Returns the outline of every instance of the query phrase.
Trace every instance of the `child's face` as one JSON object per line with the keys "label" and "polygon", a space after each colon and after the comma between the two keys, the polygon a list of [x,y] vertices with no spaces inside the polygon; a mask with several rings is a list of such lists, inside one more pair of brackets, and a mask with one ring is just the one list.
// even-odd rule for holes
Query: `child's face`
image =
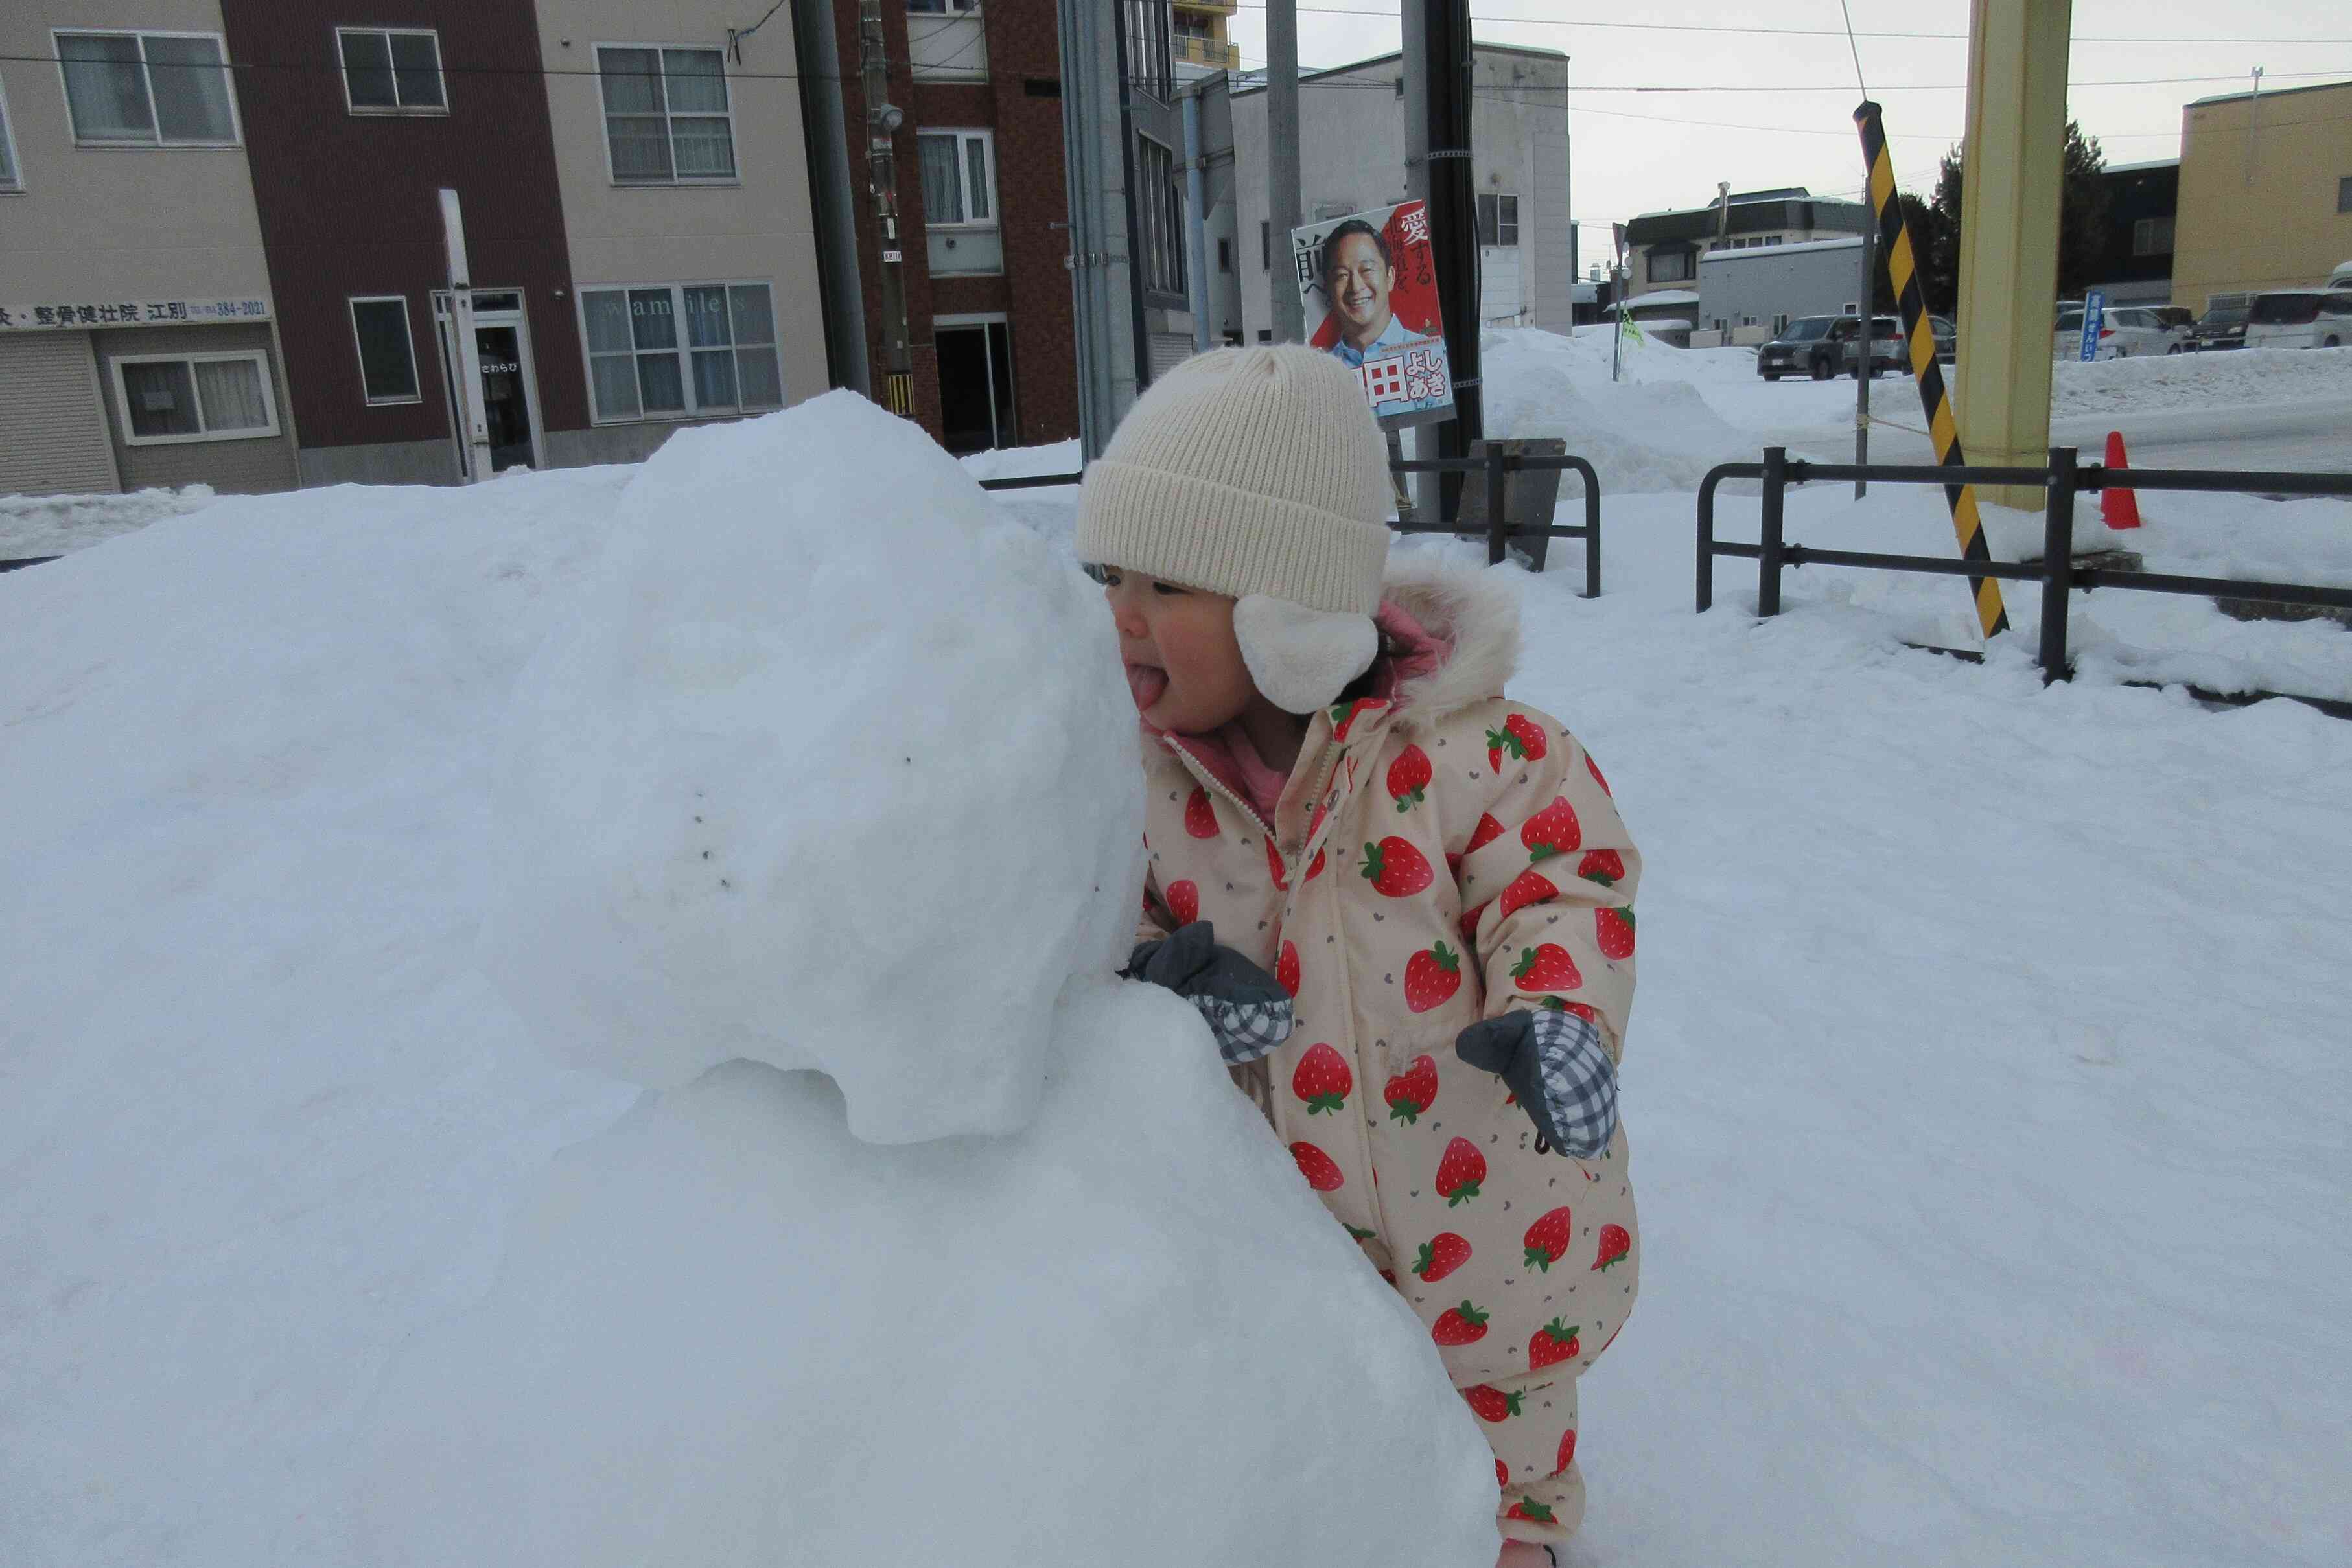
{"label": "child's face", "polygon": [[1120,652],[1137,708],[1145,721],[1158,729],[1181,734],[1206,734],[1241,716],[1256,692],[1241,654],[1233,627],[1234,598],[1168,583],[1122,568],[1097,567],[1089,570],[1103,584],[1119,637]]}

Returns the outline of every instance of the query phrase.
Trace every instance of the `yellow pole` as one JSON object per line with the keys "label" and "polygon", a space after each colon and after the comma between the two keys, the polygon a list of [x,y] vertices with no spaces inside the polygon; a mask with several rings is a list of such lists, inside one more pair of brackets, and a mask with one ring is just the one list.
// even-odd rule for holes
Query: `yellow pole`
{"label": "yellow pole", "polygon": [[[1972,0],[1958,313],[1959,331],[1953,393],[1974,461],[1991,466],[2042,466],[2048,459],[2052,361],[2072,0]],[[2047,499],[2040,489],[1987,486],[1980,497],[1989,504],[2041,512]]]}

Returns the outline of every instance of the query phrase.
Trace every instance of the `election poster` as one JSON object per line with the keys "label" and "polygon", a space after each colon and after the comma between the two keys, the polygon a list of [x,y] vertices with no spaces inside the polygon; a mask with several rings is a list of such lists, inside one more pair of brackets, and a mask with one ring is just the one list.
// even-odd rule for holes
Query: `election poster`
{"label": "election poster", "polygon": [[1426,202],[1416,200],[1323,221],[1291,231],[1297,280],[1311,329],[1308,341],[1359,371],[1369,402],[1385,427],[1392,429],[1452,418],[1454,397],[1445,346]]}

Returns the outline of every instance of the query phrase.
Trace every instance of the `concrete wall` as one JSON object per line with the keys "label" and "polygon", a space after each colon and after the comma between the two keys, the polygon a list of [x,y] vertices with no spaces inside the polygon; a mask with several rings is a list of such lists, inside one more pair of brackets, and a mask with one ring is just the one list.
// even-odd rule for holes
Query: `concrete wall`
{"label": "concrete wall", "polygon": [[[727,0],[536,0],[543,65],[551,73],[546,83],[570,269],[578,286],[728,280],[769,282],[787,402],[823,393],[828,383],[809,180],[790,6],[771,16],[727,68],[738,181],[721,185],[653,186],[615,184],[610,174],[595,52],[596,44],[667,44],[723,48],[729,28],[747,26],[758,15]],[[660,437],[614,437],[618,448],[658,444]],[[543,380],[554,343],[535,343]],[[580,353],[576,330],[562,352]],[[601,442],[572,442],[594,450]]]}
{"label": "concrete wall", "polygon": [[2317,285],[2352,254],[2352,212],[2339,212],[2339,182],[2352,173],[2352,83],[2263,93],[2258,109],[2250,94],[2202,101],[2185,108],[2170,302],[2201,311],[2212,293]]}
{"label": "concrete wall", "polygon": [[[1518,196],[1520,274],[1536,324],[1565,331],[1570,323],[1568,192],[1567,57],[1555,52],[1479,45],[1474,53],[1473,176],[1476,193]],[[1302,209],[1307,222],[1406,200],[1404,100],[1396,89],[1403,67],[1400,56],[1301,78],[1300,148]],[[1235,152],[1238,290],[1245,341],[1254,341],[1271,322],[1270,277],[1261,261],[1260,229],[1266,217],[1266,93],[1255,88],[1232,99]],[[1275,267],[1287,267],[1287,236],[1273,235]]]}
{"label": "concrete wall", "polygon": [[1738,329],[1750,325],[1769,328],[1777,316],[1797,317],[1840,313],[1861,299],[1861,239],[1853,238],[1794,247],[1781,246],[1720,252],[1700,258],[1698,326],[1711,331],[1720,319],[1736,342],[1762,341],[1761,338],[1737,335]]}
{"label": "concrete wall", "polygon": [[[224,29],[218,0],[139,0],[134,5],[87,6],[53,0],[11,0],[0,5],[0,74],[25,190],[0,196],[0,298],[11,302],[47,299],[268,298],[270,291],[253,189],[243,146],[224,148],[76,147],[50,30],[54,26],[142,27],[220,34]],[[232,89],[241,99],[251,89],[236,80]]]}

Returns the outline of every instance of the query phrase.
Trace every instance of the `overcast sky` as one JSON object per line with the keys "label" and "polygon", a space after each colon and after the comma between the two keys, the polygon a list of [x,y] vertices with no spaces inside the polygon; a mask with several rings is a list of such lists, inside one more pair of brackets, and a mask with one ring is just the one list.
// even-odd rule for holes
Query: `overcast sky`
{"label": "overcast sky", "polygon": [[[1606,256],[1609,224],[1645,211],[1705,204],[1727,179],[1736,191],[1789,185],[1859,194],[1864,172],[1850,114],[1857,101],[1855,61],[1837,0],[1797,0],[1764,7],[1747,0],[1663,0],[1658,7],[1607,6],[1591,0],[1472,0],[1476,40],[1550,48],[1569,55],[1574,218],[1584,224],[1582,258]],[[2352,78],[2352,16],[2340,0],[2232,0],[2228,5],[2169,0],[2075,0],[2069,109],[2114,164],[2178,157],[2183,105],[2201,97],[2250,89],[2254,67],[2264,68],[2263,90]],[[1969,5],[1957,0],[1849,0],[1864,78],[1884,110],[1900,186],[1930,194],[1939,157],[1964,130]],[[1301,68],[1338,66],[1400,47],[1397,0],[1300,0],[1298,21]],[[1248,68],[1265,62],[1264,0],[1244,0],[1229,27]],[[1774,31],[1668,30],[1670,25]],[[1892,33],[1947,34],[1948,37],[1895,37]]]}

